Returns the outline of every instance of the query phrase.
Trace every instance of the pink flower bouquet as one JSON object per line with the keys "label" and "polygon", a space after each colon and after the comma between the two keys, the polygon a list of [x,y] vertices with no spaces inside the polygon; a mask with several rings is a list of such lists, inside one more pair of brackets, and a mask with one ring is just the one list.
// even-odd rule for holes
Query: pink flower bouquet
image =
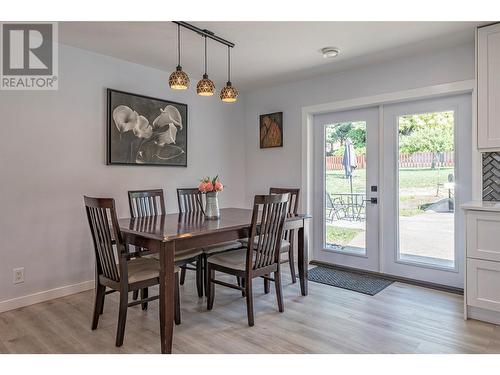
{"label": "pink flower bouquet", "polygon": [[201,181],[198,188],[200,192],[206,194],[205,215],[207,219],[219,219],[220,215],[219,205],[218,200],[218,192],[223,191],[223,186],[219,179],[218,175],[213,178],[208,177],[204,177]]}
{"label": "pink flower bouquet", "polygon": [[223,186],[219,179],[218,175],[212,179],[209,177],[204,177],[201,181],[198,188],[200,192],[205,193],[218,192],[222,192],[224,187]]}

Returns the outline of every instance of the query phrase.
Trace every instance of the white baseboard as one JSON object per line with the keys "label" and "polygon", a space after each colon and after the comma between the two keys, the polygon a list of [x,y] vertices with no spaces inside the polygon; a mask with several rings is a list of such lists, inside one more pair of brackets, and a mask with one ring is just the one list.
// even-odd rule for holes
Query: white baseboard
{"label": "white baseboard", "polygon": [[500,312],[497,312],[471,306],[467,306],[467,312],[468,318],[479,320],[495,324],[500,325]]}
{"label": "white baseboard", "polygon": [[56,288],[12,299],[0,301],[0,313],[11,310],[54,299],[89,290],[94,288],[95,284],[94,280],[91,280],[75,284]]}

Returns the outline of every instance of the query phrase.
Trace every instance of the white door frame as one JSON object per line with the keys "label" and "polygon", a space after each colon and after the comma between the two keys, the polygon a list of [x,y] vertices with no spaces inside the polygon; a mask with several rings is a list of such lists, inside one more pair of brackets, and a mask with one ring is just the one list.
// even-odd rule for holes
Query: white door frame
{"label": "white door frame", "polygon": [[[313,162],[314,158],[313,145],[313,116],[316,114],[369,107],[380,105],[397,103],[407,101],[431,98],[456,94],[472,93],[473,114],[476,104],[475,80],[465,80],[448,83],[400,91],[327,103],[302,107],[302,151],[301,184],[302,195],[301,202],[301,211],[316,217],[314,210],[314,190],[314,167]],[[477,150],[477,135],[475,117],[472,121],[472,135],[471,139],[472,155],[472,198],[480,201],[482,188],[481,169],[481,154]],[[305,229],[309,259],[314,260],[312,249],[316,248],[310,226],[317,224],[310,220]],[[379,111],[380,115],[379,123],[383,124],[383,111]],[[379,207],[381,213],[384,207]],[[380,173],[384,173],[382,167]],[[383,180],[379,178],[379,184]],[[379,185],[379,190],[383,189]]]}

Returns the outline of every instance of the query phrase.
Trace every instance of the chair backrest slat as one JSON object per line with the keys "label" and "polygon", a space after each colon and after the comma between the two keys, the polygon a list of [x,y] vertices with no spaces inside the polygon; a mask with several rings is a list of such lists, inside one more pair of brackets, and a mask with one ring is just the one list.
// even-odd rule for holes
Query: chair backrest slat
{"label": "chair backrest slat", "polygon": [[283,237],[283,230],[284,224],[287,214],[287,207],[289,199],[289,193],[285,194],[257,195],[254,200],[251,229],[251,239],[248,243],[247,264],[247,272],[268,266],[279,261],[281,241]]}
{"label": "chair backrest slat", "polygon": [[197,188],[182,188],[178,189],[177,188],[178,206],[180,213],[193,212],[197,212],[204,213],[203,207],[202,194]]}
{"label": "chair backrest slat", "polygon": [[151,216],[162,215],[166,214],[164,194],[162,189],[156,189],[152,190],[144,190],[128,191],[130,213],[132,217],[144,217]]}
{"label": "chair backrest slat", "polygon": [[[121,262],[121,257],[117,256],[126,250],[119,230],[115,207],[114,200],[110,198],[93,198],[84,196],[85,207],[94,245],[98,274],[116,282],[120,282],[120,277],[119,270],[117,265]],[[116,253],[113,247],[113,238],[116,245],[117,251]]]}
{"label": "chair backrest slat", "polygon": [[106,240],[108,236],[106,232],[108,231],[105,221],[102,216],[103,212],[103,209],[93,208],[91,210],[95,211],[96,221],[96,231],[98,242],[98,246],[102,261],[103,270],[106,275],[110,275],[110,277],[114,278],[114,271],[110,261],[111,257],[110,256],[111,251],[109,251],[109,242]]}
{"label": "chair backrest slat", "polygon": [[[290,195],[289,199],[288,208],[288,214],[297,214],[298,210],[299,199],[300,193],[300,188],[277,188],[271,187],[269,191],[270,194],[284,194],[288,193]],[[284,234],[284,240],[290,241],[294,231],[286,231]]]}

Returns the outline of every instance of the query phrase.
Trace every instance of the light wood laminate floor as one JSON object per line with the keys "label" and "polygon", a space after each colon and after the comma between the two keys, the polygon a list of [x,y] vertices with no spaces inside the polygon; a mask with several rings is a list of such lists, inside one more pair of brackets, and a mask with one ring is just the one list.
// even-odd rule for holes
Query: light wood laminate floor
{"label": "light wood laminate floor", "polygon": [[[463,321],[461,296],[400,283],[395,283],[373,297],[341,289],[310,282],[309,297],[300,297],[299,284],[291,284],[289,276],[285,274],[284,285],[285,313],[278,313],[273,286],[269,295],[263,294],[262,281],[254,282],[255,327],[247,327],[245,302],[238,291],[217,286],[214,310],[206,311],[206,300],[196,297],[193,275],[190,271],[185,285],[181,287],[182,324],[174,329],[173,353],[500,353],[500,326],[472,320]],[[0,314],[0,353],[160,353],[157,301],[152,302],[148,311],[144,312],[137,306],[129,308],[124,345],[120,349],[114,346],[117,318],[118,294],[107,295],[104,311],[96,331],[90,331],[93,290]]]}

